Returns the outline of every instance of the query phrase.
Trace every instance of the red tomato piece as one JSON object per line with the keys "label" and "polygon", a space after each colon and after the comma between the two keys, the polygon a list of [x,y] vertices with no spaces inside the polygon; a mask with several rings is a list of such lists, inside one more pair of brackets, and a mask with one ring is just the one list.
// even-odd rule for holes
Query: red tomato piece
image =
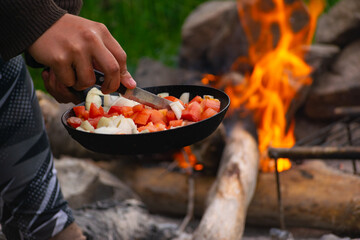
{"label": "red tomato piece", "polygon": [[197,95],[197,96],[194,97],[189,103],[189,104],[193,102],[196,102],[201,103],[203,100],[203,98]]}
{"label": "red tomato piece", "polygon": [[73,107],[73,110],[75,114],[75,116],[83,119],[88,119],[89,117],[89,110],[88,112],[85,108],[85,106],[77,106]]}
{"label": "red tomato piece", "polygon": [[164,97],[164,98],[173,102],[179,101],[183,106],[185,106],[184,102],[183,102],[179,99],[173,96],[166,96],[168,97]]}
{"label": "red tomato piece", "polygon": [[166,126],[163,124],[159,123],[154,125],[152,122],[149,122],[147,125],[139,127],[138,130],[140,132],[145,130],[149,130],[149,132],[154,132],[166,130]]}
{"label": "red tomato piece", "polygon": [[80,126],[82,122],[81,118],[77,117],[71,117],[67,119],[67,123],[74,128],[76,128]]}
{"label": "red tomato piece", "polygon": [[211,108],[207,108],[206,110],[202,112],[201,116],[201,120],[203,120],[211,117],[217,114],[218,112]]}
{"label": "red tomato piece", "polygon": [[182,112],[182,119],[191,121],[196,122],[201,120],[201,114],[203,110],[202,109],[201,105],[197,102],[195,101],[188,105]]}
{"label": "red tomato piece", "polygon": [[177,119],[175,114],[172,110],[168,110],[166,114],[167,123],[168,122],[169,122],[173,120],[176,120]]}
{"label": "red tomato piece", "polygon": [[90,108],[89,114],[89,118],[95,118],[101,116],[105,115],[104,114],[104,111],[102,107],[103,106],[98,107],[93,103],[91,103]]}
{"label": "red tomato piece", "polygon": [[147,125],[139,127],[138,130],[140,132],[141,132],[145,130],[149,130],[149,132],[154,132],[158,131],[157,127],[153,125],[155,124],[151,123],[153,122],[149,122]]}
{"label": "red tomato piece", "polygon": [[136,105],[132,108],[134,113],[137,112],[142,112],[140,111],[144,110],[144,108],[145,108],[143,104],[139,104],[137,105]]}
{"label": "red tomato piece", "polygon": [[122,106],[121,109],[121,114],[125,116],[123,117],[129,117],[134,114],[132,107],[126,106]]}
{"label": "red tomato piece", "polygon": [[104,113],[104,117],[111,118],[109,117],[117,116],[121,115],[116,112],[114,112],[112,113],[108,114],[110,113]]}
{"label": "red tomato piece", "polygon": [[181,119],[177,120],[173,120],[169,122],[169,127],[175,127],[182,126],[183,120]]}
{"label": "red tomato piece", "polygon": [[91,125],[96,129],[99,121],[102,117],[103,116],[99,116],[94,118],[89,118],[88,120]]}
{"label": "red tomato piece", "polygon": [[168,110],[166,109],[159,109],[158,111],[160,112],[166,117]]}
{"label": "red tomato piece", "polygon": [[111,114],[112,114],[116,113],[120,115],[121,113],[122,115],[122,111],[121,108],[123,107],[117,106],[111,106],[109,110],[108,111],[109,116]]}
{"label": "red tomato piece", "polygon": [[146,125],[148,122],[150,118],[151,114],[152,111],[149,109],[144,109],[143,111],[139,112],[136,113],[136,117],[134,119],[135,124],[140,125]]}
{"label": "red tomato piece", "polygon": [[211,108],[217,112],[221,111],[220,110],[220,101],[217,99],[204,99],[201,103],[202,108],[205,110],[209,108]]}
{"label": "red tomato piece", "polygon": [[150,122],[153,122],[155,124],[160,123],[165,125],[167,120],[163,113],[158,110],[152,109],[151,111]]}

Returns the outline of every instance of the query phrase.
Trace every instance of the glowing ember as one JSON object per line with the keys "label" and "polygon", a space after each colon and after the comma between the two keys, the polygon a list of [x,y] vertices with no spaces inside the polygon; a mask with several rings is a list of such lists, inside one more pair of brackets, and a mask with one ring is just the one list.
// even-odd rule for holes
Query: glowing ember
{"label": "glowing ember", "polygon": [[[310,76],[312,70],[304,60],[305,50],[304,46],[310,45],[315,29],[317,19],[324,7],[324,2],[320,0],[310,0],[308,8],[299,0],[287,3],[283,0],[238,0],[238,7],[239,15],[249,43],[249,50],[247,58],[242,57],[236,60],[232,67],[234,71],[242,64],[247,64],[253,66],[252,72],[245,75],[244,82],[238,85],[227,85],[224,90],[231,98],[230,110],[244,106],[253,112],[254,119],[258,129],[259,147],[262,156],[260,165],[263,171],[271,171],[275,169],[274,162],[267,157],[267,150],[269,146],[276,147],[291,147],[295,144],[294,129],[294,121],[290,125],[289,129],[286,133],[288,125],[285,117],[291,103],[297,92],[302,86],[311,84],[312,80]],[[308,19],[307,24],[296,29],[292,21],[294,14],[301,14]],[[292,163],[287,159],[278,159],[279,172],[290,168]],[[212,82],[219,85],[218,81],[222,78],[208,75],[204,77],[203,82]]]}
{"label": "glowing ember", "polygon": [[197,160],[196,156],[193,154],[190,146],[186,146],[180,151],[174,154],[174,158],[176,161],[179,167],[185,169],[193,169],[197,171],[201,171],[203,169],[203,165],[198,163]]}

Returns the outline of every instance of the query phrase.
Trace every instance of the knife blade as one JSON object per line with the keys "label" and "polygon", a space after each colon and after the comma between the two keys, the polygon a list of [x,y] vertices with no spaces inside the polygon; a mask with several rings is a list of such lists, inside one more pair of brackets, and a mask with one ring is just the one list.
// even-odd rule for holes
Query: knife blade
{"label": "knife blade", "polygon": [[[172,102],[164,98],[157,96],[157,95],[138,87],[136,87],[133,89],[127,89],[124,85],[120,84],[120,86],[116,92],[120,93],[122,97],[132,100],[153,108],[158,109],[171,109],[170,104]],[[103,73],[99,71],[94,69],[94,71],[96,79],[96,84],[101,86],[104,81],[104,75]]]}

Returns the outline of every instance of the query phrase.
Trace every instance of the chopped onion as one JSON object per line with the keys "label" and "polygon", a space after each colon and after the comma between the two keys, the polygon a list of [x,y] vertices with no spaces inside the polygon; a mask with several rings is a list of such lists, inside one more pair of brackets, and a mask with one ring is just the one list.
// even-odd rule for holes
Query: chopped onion
{"label": "chopped onion", "polygon": [[103,94],[100,90],[95,87],[93,87],[87,94],[86,98],[85,103],[86,110],[90,110],[90,106],[92,102],[93,103],[98,107],[100,107],[102,105],[102,101],[100,96],[103,96]]}
{"label": "chopped onion", "polygon": [[105,108],[109,109],[112,105],[119,97],[119,96],[107,94],[105,94],[104,97],[104,110]]}
{"label": "chopped onion", "polygon": [[95,128],[94,133],[107,134],[117,134],[119,133],[119,129],[114,127],[101,127],[96,129]]}
{"label": "chopped onion", "polygon": [[106,127],[110,127],[111,122],[112,122],[110,118],[105,117],[101,117],[99,121],[98,120],[97,128]]}
{"label": "chopped onion", "polygon": [[184,110],[184,108],[180,102],[178,101],[170,103],[170,106],[173,111],[174,112],[177,119],[180,119],[182,115],[182,110]]}
{"label": "chopped onion", "polygon": [[86,131],[94,132],[93,131],[95,130],[93,126],[92,126],[88,120],[86,120],[82,122],[80,126],[80,127]]}
{"label": "chopped onion", "polygon": [[168,92],[165,92],[161,93],[156,94],[160,97],[164,98],[169,96],[169,93]]}
{"label": "chopped onion", "polygon": [[185,104],[189,103],[190,93],[189,92],[186,92],[182,93],[182,94],[179,99]]}
{"label": "chopped onion", "polygon": [[124,98],[125,97],[120,97],[114,102],[113,102],[112,106],[127,106],[132,107],[139,104],[138,102]]}

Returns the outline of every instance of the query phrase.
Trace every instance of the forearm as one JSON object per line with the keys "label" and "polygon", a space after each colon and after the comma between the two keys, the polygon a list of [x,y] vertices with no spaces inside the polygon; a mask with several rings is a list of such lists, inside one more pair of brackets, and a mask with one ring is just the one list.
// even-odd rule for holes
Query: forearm
{"label": "forearm", "polygon": [[3,59],[7,60],[23,52],[34,42],[51,26],[61,17],[67,12],[74,13],[78,13],[81,6],[81,0],[58,0],[55,2],[52,0],[0,0],[0,54]]}

